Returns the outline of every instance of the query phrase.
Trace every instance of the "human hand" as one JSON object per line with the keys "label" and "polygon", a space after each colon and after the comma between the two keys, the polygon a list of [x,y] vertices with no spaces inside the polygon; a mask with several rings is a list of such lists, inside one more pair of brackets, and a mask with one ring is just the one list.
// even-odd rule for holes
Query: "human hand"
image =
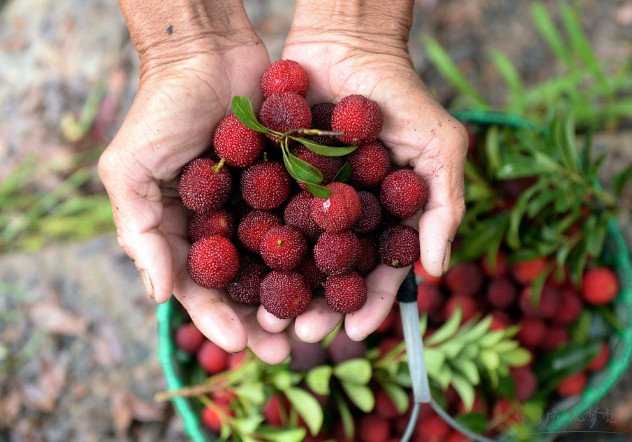
{"label": "human hand", "polygon": [[[175,181],[182,167],[208,148],[215,125],[229,110],[232,96],[243,95],[259,101],[259,77],[269,63],[267,52],[251,28],[240,2],[225,1],[213,10],[213,17],[199,18],[204,11],[190,10],[184,5],[170,5],[160,1],[129,0],[121,2],[132,38],[141,60],[140,85],[133,104],[121,128],[99,161],[99,173],[111,199],[119,243],[135,263],[141,274],[149,296],[158,302],[165,302],[173,292],[203,334],[227,351],[240,351],[248,345],[263,361],[276,364],[287,357],[289,350],[286,335],[264,332],[257,323],[254,308],[232,304],[222,291],[205,289],[195,284],[188,275],[185,263],[190,245],[187,238],[187,216],[177,194]],[[149,16],[142,13],[147,6],[151,9]]]}
{"label": "human hand", "polygon": [[[397,164],[410,166],[427,181],[430,189],[429,200],[423,213],[406,222],[419,228],[422,262],[428,273],[439,276],[446,270],[450,259],[450,245],[464,212],[463,187],[463,170],[468,138],[463,126],[454,119],[429,95],[412,65],[407,49],[413,2],[408,0],[394,0],[385,4],[379,0],[366,2],[325,0],[298,0],[291,33],[286,42],[282,58],[295,60],[307,70],[310,81],[310,103],[337,102],[346,95],[357,94],[366,96],[379,103],[384,115],[384,123],[380,138],[391,151],[392,157]],[[367,278],[368,298],[366,304],[359,310],[346,316],[345,323],[346,332],[354,341],[363,339],[380,325],[390,310],[397,291],[410,268],[396,269],[381,264]],[[307,342],[318,342],[341,321],[343,315],[331,311],[321,299],[316,299],[306,312],[295,320],[295,330],[298,337]],[[277,319],[260,307],[257,318],[264,329],[277,332],[285,328],[290,321]]]}

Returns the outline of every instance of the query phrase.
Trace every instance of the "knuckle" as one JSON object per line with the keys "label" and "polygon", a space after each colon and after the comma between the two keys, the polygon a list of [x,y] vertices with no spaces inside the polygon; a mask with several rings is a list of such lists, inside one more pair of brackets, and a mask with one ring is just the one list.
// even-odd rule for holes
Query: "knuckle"
{"label": "knuckle", "polygon": [[113,173],[117,168],[116,164],[118,160],[117,161],[116,155],[111,148],[107,148],[102,154],[99,159],[97,168],[99,176],[106,186]]}

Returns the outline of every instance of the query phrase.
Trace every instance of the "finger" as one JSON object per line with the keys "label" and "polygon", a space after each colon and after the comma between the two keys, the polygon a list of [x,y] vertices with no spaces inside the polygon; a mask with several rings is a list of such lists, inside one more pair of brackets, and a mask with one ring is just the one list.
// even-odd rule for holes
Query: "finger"
{"label": "finger", "polygon": [[324,298],[316,298],[310,304],[307,310],[302,314],[296,318],[294,328],[297,338],[304,342],[311,343],[319,342],[329,334],[338,324],[342,318],[342,314],[332,311],[327,304]]}
{"label": "finger", "polygon": [[257,312],[257,319],[261,327],[265,330],[271,333],[278,333],[286,329],[290,323],[292,319],[282,319],[278,318],[271,313],[266,310],[263,306],[260,306]]}
{"label": "finger", "polygon": [[259,324],[257,319],[257,315],[253,309],[248,309],[238,308],[238,315],[240,316],[245,328],[247,336],[247,345],[263,362],[270,364],[277,364],[282,362],[288,357],[290,350],[290,346],[286,334],[280,333],[270,333],[262,329]]}
{"label": "finger", "polygon": [[365,339],[368,335],[376,330],[384,320],[391,310],[395,297],[400,286],[410,270],[410,267],[397,269],[381,264],[375,270],[370,273],[366,279],[368,293],[366,302],[363,307],[356,311],[346,315],[345,322],[345,329],[347,334],[352,340],[359,341]]}

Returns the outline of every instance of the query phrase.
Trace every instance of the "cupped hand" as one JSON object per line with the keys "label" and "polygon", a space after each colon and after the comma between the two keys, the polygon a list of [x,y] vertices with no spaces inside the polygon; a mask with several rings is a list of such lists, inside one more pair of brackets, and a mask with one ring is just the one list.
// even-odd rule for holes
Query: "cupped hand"
{"label": "cupped hand", "polygon": [[[450,246],[464,212],[463,187],[463,170],[468,138],[463,126],[448,114],[428,93],[413,67],[406,48],[408,27],[388,32],[393,26],[366,31],[345,26],[341,29],[335,29],[336,17],[329,17],[329,24],[304,25],[305,21],[295,17],[295,23],[285,45],[282,58],[298,61],[308,72],[310,83],[309,103],[337,102],[343,97],[353,94],[363,95],[377,102],[383,111],[384,125],[379,137],[390,150],[396,164],[409,166],[427,181],[430,191],[429,199],[424,211],[406,222],[419,229],[422,263],[429,273],[439,276],[447,269],[450,258]],[[362,340],[380,325],[390,311],[398,289],[410,268],[395,269],[380,264],[367,278],[368,300],[360,310],[345,316],[346,333],[354,340]],[[342,320],[342,315],[331,311],[320,298],[313,302],[309,309],[295,320],[295,331],[300,339],[310,342],[320,341]],[[288,326],[288,321],[278,320],[261,308],[258,313],[259,321],[266,330],[277,332]],[[325,30],[333,25],[334,29]]]}
{"label": "cupped hand", "polygon": [[231,99],[234,95],[250,96],[256,103],[259,99],[259,77],[269,62],[267,52],[257,37],[253,33],[220,44],[208,42],[204,36],[194,41],[194,47],[177,51],[170,55],[163,54],[141,57],[141,75],[139,88],[133,104],[120,130],[99,161],[99,173],[111,199],[119,243],[135,263],[141,274],[149,296],[158,302],[165,302],[173,293],[188,312],[196,326],[211,340],[228,351],[239,351],[248,346],[262,359],[272,364],[287,358],[289,350],[286,334],[276,334],[264,331],[258,326],[255,309],[230,303],[223,291],[205,289],[195,284],[189,276],[185,265],[189,244],[186,233],[187,215],[177,196],[175,181],[183,166],[208,149],[214,126],[229,111]]}

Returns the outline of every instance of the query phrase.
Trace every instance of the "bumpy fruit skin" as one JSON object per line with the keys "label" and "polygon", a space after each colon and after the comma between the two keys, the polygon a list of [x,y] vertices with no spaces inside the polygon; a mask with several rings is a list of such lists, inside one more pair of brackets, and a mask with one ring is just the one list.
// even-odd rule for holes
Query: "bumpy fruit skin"
{"label": "bumpy fruit skin", "polygon": [[334,108],[332,116],[332,130],[343,133],[337,138],[344,143],[351,144],[367,143],[376,139],[382,128],[383,120],[382,112],[376,102],[360,95],[351,95],[342,99]]}
{"label": "bumpy fruit skin", "polygon": [[547,330],[545,324],[540,319],[534,318],[524,318],[520,323],[520,329],[517,335],[518,341],[524,346],[528,348],[535,348],[541,345],[542,341],[546,338],[546,332]]}
{"label": "bumpy fruit skin", "polygon": [[312,297],[312,294],[303,276],[295,272],[285,272],[271,271],[263,280],[261,284],[260,295],[261,303],[267,311],[281,319],[290,319],[299,315],[305,311]]}
{"label": "bumpy fruit skin", "polygon": [[263,414],[267,424],[275,427],[279,427],[283,426],[285,421],[284,417],[286,413],[284,409],[283,398],[277,394],[272,394],[266,403],[263,408]]}
{"label": "bumpy fruit skin", "polygon": [[559,395],[563,397],[569,397],[579,395],[584,389],[586,385],[587,381],[587,376],[582,372],[570,375],[563,379],[557,387],[556,390]]}
{"label": "bumpy fruit skin", "polygon": [[262,153],[264,146],[263,135],[250,129],[242,124],[234,115],[228,115],[219,122],[215,130],[213,140],[213,147],[218,157],[224,159],[228,165],[235,167],[243,168],[252,165]]}
{"label": "bumpy fruit skin", "polygon": [[204,341],[204,336],[191,322],[180,326],[176,332],[175,341],[178,348],[188,353],[193,354],[198,351]]}
{"label": "bumpy fruit skin", "polygon": [[203,287],[208,288],[224,288],[237,274],[240,264],[238,252],[234,245],[227,239],[221,236],[216,235],[199,240],[192,245],[187,258],[187,265],[189,273],[194,282]]}
{"label": "bumpy fruit skin", "polygon": [[413,228],[405,225],[396,225],[384,231],[380,237],[379,251],[382,263],[395,268],[405,267],[414,263],[420,257],[420,248],[418,231]]}
{"label": "bumpy fruit skin", "polygon": [[568,335],[567,330],[558,326],[551,326],[548,331],[546,337],[541,344],[541,348],[547,351],[552,351],[557,349],[565,345],[568,341]]}
{"label": "bumpy fruit skin", "polygon": [[270,64],[261,77],[260,86],[264,96],[267,97],[276,93],[291,92],[305,96],[309,86],[309,79],[307,73],[300,64],[292,60],[278,60]]}
{"label": "bumpy fruit skin", "polygon": [[294,149],[293,153],[299,158],[309,163],[321,171],[323,175],[323,183],[326,184],[330,182],[336,175],[343,164],[343,160],[338,157],[328,157],[316,154],[305,147],[301,145]]}
{"label": "bumpy fruit skin", "polygon": [[241,192],[244,200],[251,208],[262,210],[269,210],[274,209],[282,205],[289,196],[291,182],[290,177],[281,163],[273,162],[263,162],[250,167],[245,170],[241,177]]}
{"label": "bumpy fruit skin", "polygon": [[477,264],[464,262],[456,265],[449,269],[444,278],[446,286],[448,287],[453,294],[468,296],[472,296],[479,292],[483,284],[483,275]]}
{"label": "bumpy fruit skin", "polygon": [[544,318],[554,318],[559,306],[560,298],[560,294],[558,290],[546,284],[542,289],[539,302],[537,304],[533,304],[531,288],[527,287],[522,291],[520,299],[520,308],[526,316]]}
{"label": "bumpy fruit skin", "polygon": [[343,329],[341,329],[332,341],[328,349],[329,355],[333,362],[337,364],[351,359],[364,357],[366,353],[366,347],[363,341],[355,341],[351,340]]}
{"label": "bumpy fruit skin", "polygon": [[261,242],[267,231],[274,227],[280,226],[281,222],[278,216],[270,212],[254,210],[247,214],[241,221],[238,227],[237,235],[242,245],[251,251],[258,253]]}
{"label": "bumpy fruit skin", "polygon": [[525,401],[531,398],[537,389],[537,379],[530,367],[524,365],[524,367],[511,368],[510,374],[514,382],[516,397],[519,401]]}
{"label": "bumpy fruit skin", "polygon": [[361,417],[359,425],[359,434],[361,442],[383,442],[387,440],[390,434],[390,428],[388,420],[385,419],[376,414],[369,414]]}
{"label": "bumpy fruit skin", "polygon": [[325,283],[325,288],[324,295],[328,305],[330,306],[332,310],[341,313],[351,313],[361,308],[367,300],[367,288],[364,279],[358,273],[352,272],[341,275],[333,275],[328,277]]}
{"label": "bumpy fruit skin", "polygon": [[524,285],[528,285],[532,282],[546,270],[547,262],[545,258],[534,258],[534,259],[517,262],[513,265],[512,272],[514,279]]}
{"label": "bumpy fruit skin", "polygon": [[198,158],[188,163],[184,168],[178,182],[178,191],[183,205],[189,209],[197,213],[203,213],[213,210],[218,210],[225,204],[229,197],[232,184],[232,178],[226,167],[217,172],[214,171],[215,161],[205,158]]}
{"label": "bumpy fruit skin", "polygon": [[197,360],[201,367],[209,374],[215,374],[223,371],[227,368],[228,362],[228,353],[212,342],[210,341],[205,341],[202,345],[197,354]]}
{"label": "bumpy fruit skin", "polygon": [[348,231],[346,232],[336,233],[324,232],[318,239],[314,248],[314,258],[316,265],[320,271],[328,275],[337,275],[349,272],[355,265],[358,259],[360,248],[360,243],[357,237],[354,233]]}
{"label": "bumpy fruit skin", "polygon": [[355,267],[358,272],[359,273],[364,276],[368,275],[373,270],[374,270],[378,263],[378,257],[375,243],[375,239],[369,236],[359,237],[360,245],[360,249]]}
{"label": "bumpy fruit skin", "polygon": [[416,442],[442,442],[448,435],[450,431],[450,427],[441,417],[434,413],[431,413],[423,419],[420,419],[416,427],[417,431],[414,440]]}
{"label": "bumpy fruit skin", "polygon": [[437,312],[441,307],[443,301],[441,293],[437,286],[426,282],[420,282],[417,287],[417,302],[419,313],[427,313],[431,314]]}
{"label": "bumpy fruit skin", "polygon": [[261,107],[259,114],[260,121],[268,128],[278,132],[284,133],[293,129],[306,128],[311,127],[312,117],[310,108],[304,97],[298,94],[291,92],[285,92],[272,94],[265,99]]}
{"label": "bumpy fruit skin", "polygon": [[326,186],[331,192],[328,198],[323,198],[315,197],[312,201],[311,214],[314,221],[324,230],[328,232],[341,232],[351,228],[361,216],[361,203],[359,195],[354,188],[344,183],[335,182]]}
{"label": "bumpy fruit skin", "polygon": [[460,308],[462,312],[462,316],[461,323],[466,322],[471,319],[476,315],[478,309],[476,304],[472,297],[460,295],[456,295],[448,299],[445,305],[444,310],[446,319],[451,317],[458,308]]}
{"label": "bumpy fruit skin", "polygon": [[239,303],[249,305],[258,305],[260,301],[259,295],[260,293],[260,285],[264,275],[265,270],[264,266],[252,260],[247,260],[242,266],[237,278],[227,286],[226,290],[231,299]]}
{"label": "bumpy fruit skin", "polygon": [[492,280],[489,285],[487,293],[487,298],[492,305],[500,309],[507,309],[513,302],[517,295],[515,286],[508,278],[500,277]]}
{"label": "bumpy fruit skin", "polygon": [[566,289],[561,292],[561,294],[557,310],[553,318],[556,323],[567,325],[573,323],[581,314],[583,307],[580,297],[571,289]]}
{"label": "bumpy fruit skin", "polygon": [[403,219],[409,218],[423,208],[426,203],[428,196],[428,190],[425,181],[413,171],[409,169],[400,169],[387,175],[382,182],[380,192],[380,201],[382,205],[388,212],[397,217]]}
{"label": "bumpy fruit skin", "polygon": [[591,361],[586,368],[590,371],[595,372],[601,371],[606,365],[609,359],[610,355],[610,351],[608,345],[604,343],[601,347],[599,351]]}
{"label": "bumpy fruit skin", "polygon": [[290,369],[297,371],[307,371],[326,362],[327,358],[327,352],[320,343],[308,343],[295,339],[290,339]]}
{"label": "bumpy fruit skin", "polygon": [[378,186],[390,171],[391,167],[389,154],[383,144],[378,141],[373,142],[361,145],[349,156],[348,160],[352,168],[351,180],[355,184],[362,187],[374,187]]}
{"label": "bumpy fruit skin", "polygon": [[260,253],[267,266],[274,270],[283,271],[288,271],[293,269],[300,264],[307,250],[307,242],[299,230],[291,226],[279,226],[271,229],[266,233],[260,245]]}
{"label": "bumpy fruit skin", "polygon": [[[205,407],[202,412],[201,417],[201,421],[207,428],[216,433],[220,433],[222,426],[222,417],[215,408]],[[224,414],[232,415],[232,411],[225,405],[221,404],[216,404],[217,407],[221,409]]]}
{"label": "bumpy fruit skin", "polygon": [[615,273],[611,270],[605,267],[596,267],[589,270],[584,274],[582,286],[582,293],[585,300],[589,303],[595,305],[603,305],[608,303],[615,298],[619,291],[619,284]]}
{"label": "bumpy fruit skin", "polygon": [[375,410],[379,416],[387,419],[391,419],[395,418],[400,415],[394,403],[389,396],[384,390],[378,390],[375,396]]}
{"label": "bumpy fruit skin", "polygon": [[302,191],[291,198],[284,210],[283,217],[286,225],[292,226],[296,228],[309,238],[315,238],[319,236],[322,231],[312,218],[311,213],[312,195],[306,191]]}
{"label": "bumpy fruit skin", "polygon": [[355,224],[353,228],[357,233],[369,233],[375,231],[382,221],[382,210],[378,199],[372,193],[364,191],[358,192],[361,203],[361,213],[360,217]]}
{"label": "bumpy fruit skin", "polygon": [[[326,102],[313,105],[311,108],[312,118],[312,128],[327,131],[331,131],[331,123],[333,111],[335,104]],[[312,140],[319,144],[333,146],[339,144],[336,138],[331,136],[317,136],[311,136]]]}
{"label": "bumpy fruit skin", "polygon": [[297,272],[304,276],[306,282],[311,289],[316,289],[323,286],[326,279],[326,275],[319,270],[312,256],[307,256],[299,266],[297,269]]}
{"label": "bumpy fruit skin", "polygon": [[493,262],[484,257],[481,261],[481,266],[484,272],[487,276],[492,278],[499,277],[507,275],[508,271],[508,262],[507,257],[505,253],[499,250],[495,258],[495,262]]}
{"label": "bumpy fruit skin", "polygon": [[202,238],[216,235],[223,236],[227,238],[231,237],[234,231],[234,225],[232,216],[226,210],[220,210],[218,211],[212,211],[202,214],[194,213],[188,225],[188,235],[191,242],[195,242]]}

